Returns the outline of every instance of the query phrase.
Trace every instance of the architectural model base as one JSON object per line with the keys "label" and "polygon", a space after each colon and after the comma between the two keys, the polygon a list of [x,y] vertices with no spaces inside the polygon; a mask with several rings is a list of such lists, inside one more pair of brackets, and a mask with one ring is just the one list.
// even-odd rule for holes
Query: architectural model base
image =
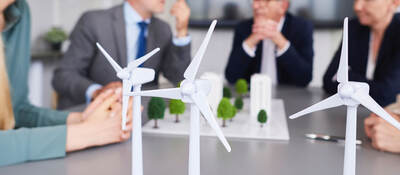
{"label": "architectural model base", "polygon": [[[273,99],[271,107],[272,111],[268,115],[268,122],[262,128],[257,121],[257,116],[250,117],[249,109],[249,99],[244,99],[244,107],[242,111],[238,112],[233,121],[226,121],[227,127],[223,128],[221,127],[224,134],[227,138],[256,139],[288,140],[290,139],[289,135],[283,99]],[[159,120],[158,123],[159,129],[153,129],[154,121],[150,120],[143,127],[143,132],[146,133],[158,134],[177,135],[189,135],[190,123],[190,107],[187,106],[186,112],[182,115],[179,116],[180,120],[180,123],[175,123],[175,115],[169,114],[169,108],[165,112],[165,116],[164,120]],[[215,132],[209,127],[204,119],[201,119],[201,136],[216,136]],[[218,123],[222,126],[222,119],[217,118]]]}

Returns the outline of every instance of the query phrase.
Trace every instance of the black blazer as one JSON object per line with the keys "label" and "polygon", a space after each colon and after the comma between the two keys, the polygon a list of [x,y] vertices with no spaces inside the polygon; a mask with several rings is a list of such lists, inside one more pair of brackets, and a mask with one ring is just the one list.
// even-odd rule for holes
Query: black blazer
{"label": "black blazer", "polygon": [[[348,58],[349,66],[349,80],[354,81],[365,82],[369,84],[370,88],[370,94],[380,105],[385,106],[394,102],[398,93],[400,93],[400,17],[397,13],[386,30],[381,45],[379,49],[375,71],[373,76],[373,80],[369,80],[366,78],[366,74],[369,50],[370,28],[366,26],[362,26],[357,19],[351,19],[349,22],[348,36],[349,52]],[[337,92],[338,83],[332,79],[336,75],[340,58],[341,50],[341,46],[340,46],[328,68],[324,76],[324,83],[323,87],[326,92],[332,94]]]}
{"label": "black blazer", "polygon": [[[313,59],[314,54],[313,49],[313,27],[311,23],[301,18],[295,17],[288,13],[285,20],[282,30],[282,34],[290,41],[291,45],[289,49],[282,55],[276,59],[277,69],[278,84],[287,84],[299,86],[307,86],[312,79]],[[238,24],[235,30],[233,46],[225,72],[226,79],[231,83],[235,83],[240,78],[245,78],[249,83],[251,75],[260,72],[261,66],[263,42],[260,42],[257,46],[256,54],[254,58],[252,58],[243,50],[242,45],[243,41],[250,36],[252,29],[253,19],[249,19]]]}

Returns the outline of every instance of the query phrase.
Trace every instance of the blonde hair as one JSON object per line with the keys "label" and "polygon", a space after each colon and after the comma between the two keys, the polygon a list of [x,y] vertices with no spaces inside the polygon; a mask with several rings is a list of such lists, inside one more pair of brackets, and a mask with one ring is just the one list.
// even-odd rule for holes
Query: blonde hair
{"label": "blonde hair", "polygon": [[2,94],[0,97],[0,130],[8,130],[13,129],[15,125],[15,121],[14,116],[11,100],[9,81],[5,64],[5,60],[6,60],[4,53],[4,46],[3,41],[1,35],[0,36],[0,94]]}

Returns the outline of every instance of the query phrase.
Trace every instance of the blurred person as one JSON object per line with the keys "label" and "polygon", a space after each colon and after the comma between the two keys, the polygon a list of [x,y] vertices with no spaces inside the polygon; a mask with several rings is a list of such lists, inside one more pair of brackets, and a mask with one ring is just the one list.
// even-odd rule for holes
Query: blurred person
{"label": "blurred person", "polygon": [[[370,87],[370,94],[381,106],[385,106],[396,101],[396,95],[400,93],[400,32],[400,18],[399,14],[394,14],[399,5],[400,0],[354,0],[354,10],[356,14],[355,18],[349,20],[348,37],[348,48],[349,80],[368,83]],[[341,47],[340,45],[324,76],[323,83],[323,87],[326,92],[332,94],[336,93],[338,84],[336,80],[336,75],[341,54]]]}
{"label": "blurred person", "polygon": [[[0,38],[0,149],[0,166],[28,161],[62,157],[68,152],[85,149],[94,146],[99,146],[123,141],[129,138],[132,125],[130,121],[126,131],[121,131],[121,104],[119,100],[121,96],[121,90],[114,92],[110,90],[100,94],[82,113],[64,112],[36,107],[31,104],[28,99],[28,88],[27,84],[30,61],[30,15],[29,8],[25,0],[0,0],[0,30],[2,34]],[[131,121],[131,112],[130,110],[128,120]]]}
{"label": "blurred person", "polygon": [[226,79],[231,83],[235,83],[238,79],[243,78],[249,82],[252,74],[259,73],[268,74],[271,78],[273,84],[286,84],[298,86],[307,86],[312,79],[313,57],[313,27],[310,22],[298,17],[294,16],[287,11],[290,3],[289,0],[253,0],[253,19],[249,19],[239,23],[235,29],[232,49],[225,72]]}
{"label": "blurred person", "polygon": [[116,73],[100,51],[97,48],[95,43],[98,42],[104,47],[121,67],[126,67],[129,62],[144,55],[148,52],[158,47],[162,50],[156,54],[143,64],[143,67],[155,69],[156,73],[154,81],[149,83],[144,84],[144,88],[154,87],[158,85],[158,77],[161,72],[173,85],[183,80],[183,74],[191,59],[190,52],[190,45],[191,39],[188,35],[188,26],[190,14],[190,9],[184,0],[176,0],[170,12],[176,18],[176,36],[173,35],[169,25],[153,15],[163,12],[165,4],[165,0],[125,0],[122,4],[110,9],[91,11],[82,15],[75,27],[70,37],[71,45],[63,57],[58,68],[55,71],[52,83],[59,96],[58,108],[63,109],[80,104],[89,102],[102,92],[108,89],[114,89],[122,86],[121,81],[116,75]]}

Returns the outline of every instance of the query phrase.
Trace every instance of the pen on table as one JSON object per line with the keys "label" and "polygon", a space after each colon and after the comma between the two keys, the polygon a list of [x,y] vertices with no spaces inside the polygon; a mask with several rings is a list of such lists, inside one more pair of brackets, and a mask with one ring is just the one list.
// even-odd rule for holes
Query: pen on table
{"label": "pen on table", "polygon": [[[345,142],[345,138],[343,137],[333,136],[318,134],[310,133],[312,134],[305,134],[306,137],[313,140],[317,140],[333,142],[343,142],[343,143]],[[362,141],[358,139],[357,138],[356,143],[357,145],[361,145],[362,143]]]}

